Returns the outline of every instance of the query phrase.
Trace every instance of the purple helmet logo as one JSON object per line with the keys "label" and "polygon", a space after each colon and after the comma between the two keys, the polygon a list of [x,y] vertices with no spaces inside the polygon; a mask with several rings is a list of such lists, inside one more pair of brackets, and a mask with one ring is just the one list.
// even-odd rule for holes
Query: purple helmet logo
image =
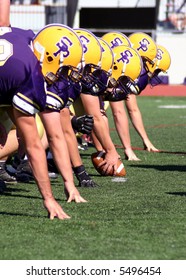
{"label": "purple helmet logo", "polygon": [[158,49],[156,58],[159,60],[162,60],[163,51],[159,49]]}
{"label": "purple helmet logo", "polygon": [[58,50],[54,53],[53,54],[56,58],[59,53],[60,55],[60,52],[63,52],[63,57],[68,57],[70,53],[69,50],[69,46],[72,46],[73,43],[68,39],[70,38],[64,37],[55,45],[58,47]]}
{"label": "purple helmet logo", "polygon": [[125,50],[124,52],[120,53],[121,57],[116,61],[118,62],[122,61],[124,63],[128,64],[130,62],[130,58],[134,56],[133,55],[130,50]]}
{"label": "purple helmet logo", "polygon": [[87,51],[88,50],[87,45],[90,41],[88,38],[83,35],[80,35],[79,37],[81,41],[83,48],[83,53],[85,54]]}
{"label": "purple helmet logo", "polygon": [[113,48],[122,44],[122,40],[118,37],[115,37],[117,38],[113,38],[115,39],[111,41],[111,48]]}
{"label": "purple helmet logo", "polygon": [[140,46],[141,47],[137,48],[138,52],[140,49],[144,52],[146,52],[148,49],[148,45],[150,45],[150,42],[145,38],[144,38],[139,42]]}

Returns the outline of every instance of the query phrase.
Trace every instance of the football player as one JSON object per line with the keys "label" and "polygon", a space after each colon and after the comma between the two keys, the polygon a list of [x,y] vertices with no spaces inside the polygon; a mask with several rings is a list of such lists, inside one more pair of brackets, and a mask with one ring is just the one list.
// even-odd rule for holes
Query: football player
{"label": "football player", "polygon": [[[137,85],[139,85],[139,88],[142,82],[147,85],[148,81],[148,77],[145,69],[142,65],[142,71],[139,76],[135,83],[130,88],[131,93],[125,101],[125,105],[134,127],[142,139],[145,148],[149,151],[159,151],[154,146],[149,139],[144,127],[142,118],[141,113],[137,104],[136,94],[137,96],[140,91]],[[152,38],[148,35],[144,33],[135,33],[131,35],[132,40],[124,35],[125,41],[122,42],[120,39],[121,38],[120,33],[114,32],[108,32],[103,37],[108,43],[111,47],[116,44],[123,44],[123,43],[136,49],[141,56],[145,64],[147,60],[151,61],[155,58],[157,50],[156,44]],[[124,151],[126,159],[135,161],[140,160],[135,154],[132,149],[130,136],[129,129],[128,117],[124,108],[122,101],[116,103],[110,102],[111,107],[117,131],[121,141],[124,147]],[[141,88],[142,91],[142,85]]]}
{"label": "football player", "polygon": [[99,140],[102,144],[106,153],[105,159],[101,164],[105,166],[103,171],[105,174],[109,173],[112,168],[114,171],[114,175],[116,174],[118,157],[119,156],[113,143],[108,129],[102,117],[100,112],[99,99],[98,95],[101,90],[102,92],[102,86],[105,87],[105,84],[100,81],[99,77],[94,76],[93,72],[96,70],[100,70],[101,62],[102,50],[99,41],[93,33],[84,29],[78,28],[79,29],[74,29],[81,41],[83,45],[84,57],[85,63],[83,69],[83,79],[81,79],[82,87],[82,91],[80,96],[83,107],[87,115],[93,115],[94,123],[93,130]]}
{"label": "football player", "polygon": [[[103,96],[105,100],[122,100],[126,98],[129,93],[128,86],[130,87],[133,83],[132,78],[136,78],[139,76],[141,69],[141,59],[138,53],[134,49],[123,47],[123,49],[118,50],[118,56],[115,58],[119,61],[114,61],[112,53],[112,65],[106,69],[101,65],[105,63],[104,59],[109,57],[110,53],[106,41],[103,45],[91,32],[80,28],[75,30],[82,41],[84,52],[85,63],[82,82],[82,92],[80,96],[84,108],[87,114],[93,114],[94,118],[94,125],[93,132],[99,140],[104,150],[106,151],[106,155],[105,160],[100,164],[104,166],[104,171],[106,176],[113,167],[116,172],[118,155],[110,137],[108,126],[103,119],[100,110],[100,103],[99,96]],[[134,77],[131,78],[127,77],[128,73],[128,69],[131,65],[130,61],[133,57],[133,54],[136,59],[136,71],[132,71]],[[107,52],[104,58],[104,51]],[[114,64],[118,62],[118,66]],[[73,107],[77,107],[75,103]],[[101,48],[101,55],[100,52],[100,46]]]}
{"label": "football player", "polygon": [[[58,111],[63,101],[56,95],[54,95],[55,103],[51,102],[50,98],[47,100],[45,85],[42,72],[38,61],[29,45],[34,35],[31,30],[27,31],[18,28],[2,27],[0,30],[0,41],[4,51],[1,55],[0,80],[0,105],[10,106],[11,117],[15,124],[18,132],[19,137],[23,140],[36,182],[43,198],[44,205],[48,211],[50,219],[57,217],[60,219],[70,218],[63,210],[54,198],[52,193],[51,186],[47,170],[46,156],[39,137],[34,116],[35,114],[40,112],[40,116],[44,125],[49,141],[50,147],[52,151],[58,167],[62,175],[66,189],[68,193],[68,201],[85,202],[85,200],[81,197],[74,184],[70,160],[66,143],[62,130]],[[55,128],[53,125],[55,122]]]}
{"label": "football player", "polygon": [[78,36],[69,26],[52,24],[45,27],[34,37],[33,44],[34,52],[41,64],[43,74],[48,82],[48,94],[53,96],[54,92],[62,99],[64,103],[60,112],[60,117],[63,130],[67,143],[74,173],[79,182],[79,186],[90,187],[95,187],[96,183],[92,180],[86,171],[79,153],[77,141],[74,130],[84,133],[90,133],[93,126],[93,117],[89,115],[80,116],[79,118],[73,117],[71,124],[71,117],[69,107],[79,96],[81,92],[81,86],[79,76],[83,61],[83,50],[81,42]]}
{"label": "football player", "polygon": [[[137,51],[132,48],[129,46],[124,45],[120,45],[113,48],[112,50],[114,54],[114,66],[113,64],[111,79],[109,80],[113,79],[117,86],[113,87],[113,85],[111,88],[113,97],[114,98],[109,100],[111,105],[112,103],[117,109],[119,104],[124,102],[119,100],[128,100],[129,97],[130,99],[130,88],[135,86],[134,85],[134,80],[139,77],[140,74],[142,69],[142,61],[140,56]],[[101,102],[102,107],[101,108],[102,114],[106,122],[106,114],[104,108]],[[101,148],[98,142],[95,138],[94,141],[97,150],[100,150]],[[122,126],[116,126],[118,132],[120,131]],[[114,120],[116,120],[116,116],[117,115],[113,114],[114,118]],[[121,122],[123,121],[122,115],[120,118]],[[107,100],[107,95],[105,99]],[[127,98],[122,98],[124,96]],[[109,89],[108,87],[107,92]],[[125,135],[122,136],[125,137]]]}

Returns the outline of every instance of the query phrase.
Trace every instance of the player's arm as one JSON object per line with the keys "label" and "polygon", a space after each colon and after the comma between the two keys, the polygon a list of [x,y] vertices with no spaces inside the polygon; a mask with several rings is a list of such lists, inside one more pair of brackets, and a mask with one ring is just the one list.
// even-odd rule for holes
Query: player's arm
{"label": "player's arm", "polygon": [[0,0],[0,26],[9,26],[10,24],[10,0]]}
{"label": "player's arm", "polygon": [[61,175],[62,175],[65,186],[65,191],[67,191],[68,197],[68,202],[74,201],[78,203],[81,202],[86,202],[86,200],[80,196],[79,192],[75,186],[73,176],[71,163],[67,145],[61,125],[59,112],[51,111],[47,111],[40,114],[41,117],[45,128],[48,140],[49,146],[52,152],[55,163]]}
{"label": "player's arm", "polygon": [[93,131],[97,137],[106,153],[105,160],[100,164],[104,166],[103,170],[105,173],[109,173],[113,168],[116,175],[118,158],[119,156],[117,152],[110,136],[109,129],[102,116],[100,110],[100,106],[98,97],[90,95],[84,94],[82,94],[81,97],[82,102],[84,107],[87,114],[89,114],[93,115],[94,121]]}
{"label": "player's arm", "polygon": [[54,197],[52,193],[51,186],[48,174],[48,171],[45,151],[41,143],[38,132],[34,116],[26,115],[15,109],[13,109],[14,121],[18,130],[18,134],[22,139],[25,145],[26,150],[29,161],[31,165],[34,177],[37,184],[40,192],[42,196],[44,205],[48,212],[49,218],[53,219],[56,217],[60,219],[65,219],[70,218],[63,210],[57,202]]}

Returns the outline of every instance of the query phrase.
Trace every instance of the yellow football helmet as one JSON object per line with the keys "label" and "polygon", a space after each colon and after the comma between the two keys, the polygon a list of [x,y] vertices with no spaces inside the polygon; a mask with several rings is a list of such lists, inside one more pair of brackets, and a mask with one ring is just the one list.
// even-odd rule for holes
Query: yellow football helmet
{"label": "yellow football helmet", "polygon": [[165,72],[169,69],[171,62],[171,58],[169,53],[166,48],[160,45],[157,45],[157,53],[155,61],[153,66],[151,63],[146,62],[146,65],[148,69],[149,83],[152,85],[150,86],[155,86],[162,83],[163,82],[161,78],[157,75],[161,72],[167,73]]}
{"label": "yellow football helmet", "polygon": [[124,45],[119,45],[121,46],[117,46],[112,49],[114,56],[114,63],[112,69],[112,74],[109,80],[108,87],[112,89],[112,91],[107,91],[105,96],[104,99],[110,101],[117,101],[121,100],[126,99],[127,95],[131,93],[132,92],[136,94],[138,94],[138,92],[135,88],[135,82],[142,72],[143,66],[142,58],[141,57],[137,51],[131,47]]}
{"label": "yellow football helmet", "polygon": [[81,41],[83,48],[83,53],[84,65],[91,64],[98,66],[102,65],[101,64],[101,54],[102,56],[101,46],[98,39],[97,38],[92,32],[82,28],[75,28],[74,31],[77,35]]}
{"label": "yellow football helmet", "polygon": [[137,33],[132,33],[129,37],[129,39],[131,43],[133,48],[138,51],[138,52],[144,60],[149,62],[152,64],[154,64],[154,59],[156,58],[157,52],[157,46],[155,42],[148,34],[141,32],[135,32]]}
{"label": "yellow football helmet", "polygon": [[55,75],[59,69],[63,66],[70,66],[79,68],[82,62],[83,54],[83,50],[81,42],[79,38],[75,32],[69,27],[65,25],[59,24],[49,24],[39,31],[36,35],[33,41],[33,45],[34,53],[40,62],[42,69],[43,74],[45,77],[47,73],[52,73]]}
{"label": "yellow football helmet", "polygon": [[112,50],[109,46],[108,43],[101,38],[98,38],[98,39],[100,43],[102,52],[101,61],[101,69],[110,73],[111,73],[113,64],[114,62],[114,56]]}
{"label": "yellow football helmet", "polygon": [[162,72],[166,73],[166,72],[169,68],[171,64],[171,57],[168,51],[164,46],[158,45],[157,46],[157,52],[156,59],[154,65],[151,64],[147,62],[148,68],[151,73],[154,73],[154,71],[159,72],[163,71]]}
{"label": "yellow football helmet", "polygon": [[78,29],[74,29],[74,30],[77,34],[82,42],[84,55],[84,61],[82,71],[82,76],[81,83],[83,87],[83,92],[89,93],[93,95],[97,95],[104,90],[107,86],[108,75],[105,70],[101,68],[102,60],[101,62],[102,56],[102,48],[98,38],[91,32],[85,29],[79,28]]}
{"label": "yellow football helmet", "polygon": [[122,45],[115,47],[112,49],[114,56],[114,63],[112,69],[112,77],[116,80],[122,76],[126,76],[132,80],[136,80],[139,76],[141,72],[142,68],[142,60],[139,54],[136,50],[131,47],[123,45]]}
{"label": "yellow football helmet", "polygon": [[113,32],[109,32],[103,35],[102,38],[104,40],[108,43],[111,48],[113,48],[119,45],[125,45],[131,47],[131,43],[128,37],[122,33],[120,32],[116,32],[117,31]]}

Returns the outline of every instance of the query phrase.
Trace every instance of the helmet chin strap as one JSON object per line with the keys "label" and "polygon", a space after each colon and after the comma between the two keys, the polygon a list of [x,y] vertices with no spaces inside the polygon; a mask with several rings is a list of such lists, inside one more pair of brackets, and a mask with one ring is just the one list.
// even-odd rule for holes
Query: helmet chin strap
{"label": "helmet chin strap", "polygon": [[59,67],[60,69],[63,65],[64,60],[63,53],[61,50],[60,55],[59,63]]}
{"label": "helmet chin strap", "polygon": [[159,58],[158,60],[157,58],[156,68],[160,68],[158,67],[160,63],[160,62]]}
{"label": "helmet chin strap", "polygon": [[100,59],[97,65],[99,65],[97,66],[101,68],[101,59]]}
{"label": "helmet chin strap", "polygon": [[39,60],[41,67],[42,68],[44,57],[45,52],[45,48],[37,41],[34,43],[34,47],[36,50],[40,55],[40,60]]}
{"label": "helmet chin strap", "polygon": [[152,74],[149,70],[147,73],[149,78],[152,78],[153,74],[153,72]]}
{"label": "helmet chin strap", "polygon": [[127,62],[123,63],[123,67],[121,76],[123,76],[125,73],[127,64],[125,63]]}

